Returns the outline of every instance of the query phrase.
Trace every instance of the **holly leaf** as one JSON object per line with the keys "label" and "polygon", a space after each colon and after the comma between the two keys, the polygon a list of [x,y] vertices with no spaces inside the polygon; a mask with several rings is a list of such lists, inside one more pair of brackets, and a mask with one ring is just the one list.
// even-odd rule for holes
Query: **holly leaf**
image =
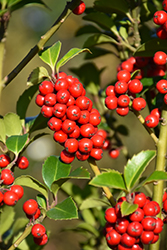
{"label": "holly leaf", "polygon": [[6,141],[6,130],[4,120],[0,118],[0,142],[1,140],[4,144]]}
{"label": "holly leaf", "polygon": [[2,236],[11,226],[13,224],[15,215],[14,208],[9,206],[5,206],[3,210],[4,211],[0,213],[0,225],[1,223],[0,230],[0,236]]}
{"label": "holly leaf", "polygon": [[76,56],[83,52],[87,52],[91,53],[89,49],[83,48],[85,49],[72,48],[74,49],[69,50],[57,63],[56,68],[56,72],[59,72],[60,67],[62,67],[64,65],[70,60]]}
{"label": "holly leaf", "polygon": [[45,117],[40,113],[34,120],[33,123],[31,120],[31,124],[29,132],[30,134],[35,131],[38,130],[46,128],[47,126],[48,119]]}
{"label": "holly leaf", "polygon": [[96,27],[92,25],[85,25],[81,27],[77,30],[77,31],[75,35],[78,36],[85,34],[87,34],[92,33],[90,34],[95,33],[101,33],[101,31]]}
{"label": "holly leaf", "polygon": [[122,190],[127,191],[123,177],[121,173],[117,171],[113,170],[109,170],[108,172],[105,172],[98,175],[92,179],[89,183],[91,185],[101,187],[106,186],[110,188],[113,188]]}
{"label": "holly leaf", "polygon": [[134,56],[152,57],[153,57],[156,52],[159,51],[165,51],[163,52],[167,53],[166,40],[158,39],[160,38],[155,38],[150,40],[138,47],[134,54]]}
{"label": "holly leaf", "polygon": [[7,148],[16,155],[18,155],[22,150],[26,144],[29,134],[26,134],[22,135],[15,135],[7,138],[6,143]]}
{"label": "holly leaf", "polygon": [[167,181],[167,173],[162,171],[154,171],[150,176],[144,179],[145,180],[141,182],[137,187],[138,188],[150,183],[160,181],[160,180]]}
{"label": "holly leaf", "polygon": [[22,95],[19,98],[17,102],[16,108],[17,112],[17,113],[20,117],[20,119],[25,119],[26,115],[26,112],[29,105],[33,97],[37,91],[38,89],[38,85],[33,85],[35,86],[32,86],[24,91]]}
{"label": "holly leaf", "polygon": [[128,162],[124,169],[124,177],[125,181],[128,191],[130,191],[136,184],[140,178],[142,174],[148,165],[151,161],[152,160],[153,160],[156,155],[156,151],[152,150],[145,150],[147,151],[143,151],[138,154],[133,156],[132,159],[128,160]]}
{"label": "holly leaf", "polygon": [[47,211],[46,215],[51,219],[58,220],[66,220],[77,219],[78,217],[78,213],[76,205],[72,199],[73,198],[69,197],[63,201],[55,206],[55,207]]}
{"label": "holly leaf", "polygon": [[47,158],[47,159],[44,163],[42,169],[42,175],[44,182],[51,191],[52,191],[51,186],[53,182],[61,178],[69,177],[68,176],[69,174],[71,169],[71,165],[70,164],[66,164],[60,161],[59,157],[57,156],[51,156]]}
{"label": "holly leaf", "polygon": [[102,207],[106,207],[110,206],[110,203],[105,200],[92,198],[86,198],[88,199],[84,199],[80,207],[80,210],[93,208]]}
{"label": "holly leaf", "polygon": [[83,46],[86,47],[90,47],[101,44],[108,43],[113,43],[117,45],[119,43],[116,40],[109,36],[104,34],[95,34],[91,36],[85,41],[85,42]]}
{"label": "holly leaf", "polygon": [[136,204],[131,204],[126,201],[122,201],[124,202],[121,204],[121,213],[122,217],[126,216],[133,213],[138,207],[138,205]]}
{"label": "holly leaf", "polygon": [[4,121],[6,133],[7,136],[9,137],[13,135],[20,135],[22,131],[22,126],[21,121],[18,115],[14,113],[7,113],[4,117]]}
{"label": "holly leaf", "polygon": [[28,78],[27,85],[30,86],[38,84],[45,80],[46,78],[50,78],[48,71],[45,69],[47,68],[45,68],[41,66],[42,67],[38,67],[32,71]]}
{"label": "holly leaf", "polygon": [[56,63],[58,59],[61,49],[61,42],[59,41],[57,42],[51,46],[50,47],[46,47],[41,51],[39,52],[39,56],[41,59],[42,60],[51,67],[52,71],[53,72],[54,72]]}
{"label": "holly leaf", "polygon": [[93,47],[95,48],[91,48],[91,50],[92,54],[86,54],[85,59],[93,59],[98,57],[103,56],[107,54],[112,53],[111,51],[101,48]]}
{"label": "holly leaf", "polygon": [[48,198],[48,191],[46,187],[46,186],[41,183],[36,179],[31,176],[27,175],[23,175],[19,177],[15,179],[15,180],[14,184],[17,185],[15,184],[28,187],[33,189],[36,190],[42,194],[43,194],[46,199]]}
{"label": "holly leaf", "polygon": [[47,205],[46,197],[44,195],[40,194],[39,193],[36,197],[38,205],[43,208],[46,209]]}

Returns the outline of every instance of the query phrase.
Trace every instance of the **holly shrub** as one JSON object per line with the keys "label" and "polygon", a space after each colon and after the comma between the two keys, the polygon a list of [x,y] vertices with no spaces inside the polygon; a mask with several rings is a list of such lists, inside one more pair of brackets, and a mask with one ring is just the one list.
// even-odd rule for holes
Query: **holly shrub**
{"label": "holly shrub", "polygon": [[[6,106],[9,100],[3,98],[4,91],[10,91],[7,86],[15,83],[14,79],[36,55],[40,62],[22,81],[27,83],[21,95],[16,98],[15,112],[1,110],[0,117],[0,250],[63,249],[58,245],[54,246],[54,228],[64,232],[63,241],[71,249],[71,241],[76,241],[76,234],[83,235],[79,239],[77,248],[86,250],[109,249],[119,250],[166,249],[167,197],[166,187],[167,115],[167,0],[140,1],[128,0],[96,0],[87,6],[87,2],[78,0],[64,1],[63,9],[55,18],[53,25],[40,35],[39,41],[16,66],[10,73],[2,73],[3,65],[9,65],[9,60],[5,53],[9,25],[14,12],[36,5],[50,11],[49,2],[40,0],[0,0],[0,85],[1,107]],[[34,164],[27,152],[33,142],[44,139],[47,134],[60,150],[59,154],[52,154],[44,158],[39,171],[35,174]],[[66,26],[70,29],[68,22],[70,14],[74,16],[76,20],[84,26],[75,29],[75,37],[80,37],[82,44],[65,52],[66,41],[62,42],[55,39],[49,40],[62,26]],[[34,108],[37,112],[35,116],[28,116],[26,110]],[[77,66],[69,67],[65,64],[72,61]],[[16,56],[19,47],[23,47],[20,42],[15,49]],[[73,239],[66,237],[70,231]],[[58,7],[61,1],[55,0]],[[63,222],[69,220],[68,226]],[[132,132],[133,140],[129,139]],[[108,71],[108,77],[104,72]],[[80,53],[84,55],[81,59]]]}

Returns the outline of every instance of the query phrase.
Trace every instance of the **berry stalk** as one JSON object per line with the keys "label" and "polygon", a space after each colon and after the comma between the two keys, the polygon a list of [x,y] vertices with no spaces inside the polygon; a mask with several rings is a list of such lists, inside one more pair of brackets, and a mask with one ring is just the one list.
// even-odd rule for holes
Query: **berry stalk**
{"label": "berry stalk", "polygon": [[[156,166],[155,170],[160,171],[164,171],[165,167],[166,160],[167,144],[167,139],[166,141],[167,135],[167,107],[165,104],[165,107],[162,112],[162,116],[165,122],[161,123],[159,139],[157,145],[157,153]],[[163,195],[164,183],[163,181],[159,181],[158,183],[154,184],[153,191],[153,200],[156,201],[162,208],[162,199]],[[160,246],[160,241],[159,241],[152,245],[150,245],[149,250],[158,250]],[[160,217],[161,215],[161,211],[158,216]]]}
{"label": "berry stalk", "polygon": [[[114,198],[108,187],[102,187],[105,194],[105,195],[113,207],[114,206],[115,206],[116,203]],[[100,174],[101,173],[94,159],[89,158],[88,161],[89,164],[91,168],[95,175],[96,176]]]}

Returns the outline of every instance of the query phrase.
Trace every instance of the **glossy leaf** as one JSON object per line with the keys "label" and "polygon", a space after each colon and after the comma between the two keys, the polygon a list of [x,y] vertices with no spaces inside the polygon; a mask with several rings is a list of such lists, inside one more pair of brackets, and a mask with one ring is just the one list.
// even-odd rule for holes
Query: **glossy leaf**
{"label": "glossy leaf", "polygon": [[152,57],[154,56],[155,52],[160,51],[165,51],[163,52],[167,53],[166,40],[158,39],[160,38],[154,38],[156,39],[151,39],[151,40],[145,43],[138,47],[134,54],[134,56]]}
{"label": "glossy leaf", "polygon": [[70,60],[76,56],[83,52],[87,52],[91,53],[89,49],[84,48],[84,49],[73,48],[67,52],[57,63],[56,68],[56,72],[58,72],[61,66],[62,67],[64,65]]}
{"label": "glossy leaf", "polygon": [[110,203],[106,200],[91,198],[86,198],[88,199],[84,199],[80,207],[80,210],[91,208],[103,207],[107,207],[110,206]]}
{"label": "glossy leaf", "polygon": [[120,172],[113,170],[108,171],[110,172],[105,172],[99,175],[98,175],[91,180],[89,184],[92,185],[100,187],[105,186],[110,187],[108,188],[113,188],[122,190],[126,190],[126,188],[124,180],[122,174]]}
{"label": "glossy leaf", "polygon": [[45,80],[46,78],[50,78],[48,71],[45,69],[47,68],[45,68],[41,66],[42,67],[38,67],[34,69],[31,73],[28,78],[27,85],[29,86],[38,84]]}
{"label": "glossy leaf", "polygon": [[76,205],[72,199],[73,198],[69,197],[63,201],[55,206],[55,207],[47,211],[47,215],[50,219],[59,220],[66,220],[77,219],[78,217],[78,213]]}
{"label": "glossy leaf", "polygon": [[34,119],[34,122],[31,122],[31,126],[29,132],[30,133],[34,132],[34,131],[46,128],[47,126],[48,119],[46,118],[40,113],[37,117],[37,118]]}
{"label": "glossy leaf", "polygon": [[[99,84],[100,86],[100,76],[101,72],[96,66],[94,63],[86,63],[88,64],[81,65],[80,68],[70,68],[71,71],[77,75],[82,83],[86,86],[86,90],[90,93],[96,95],[97,95],[100,89]],[[86,71],[86,75],[85,73]]]}
{"label": "glossy leaf", "polygon": [[118,30],[117,32],[117,27],[116,27],[114,22],[107,14],[99,12],[93,12],[95,13],[91,13],[83,17],[84,20],[90,21],[94,22],[99,25],[103,28],[114,32],[115,34],[119,35]]}
{"label": "glossy leaf", "polygon": [[42,176],[45,183],[50,190],[51,190],[51,186],[53,182],[61,178],[64,178],[68,176],[70,172],[71,168],[71,166],[70,164],[66,164],[60,161],[59,157],[55,156],[51,156],[47,158],[47,159],[44,163],[42,169]]}
{"label": "glossy leaf", "polygon": [[15,215],[14,208],[10,206],[5,206],[3,210],[4,211],[0,213],[0,236],[1,236],[10,228],[13,223]]}
{"label": "glossy leaf", "polygon": [[44,48],[44,50],[43,50],[39,53],[39,57],[46,63],[50,66],[53,72],[54,72],[55,66],[57,62],[61,49],[61,42],[59,41],[57,42],[53,45],[49,47]]}
{"label": "glossy leaf", "polygon": [[122,217],[126,216],[134,212],[138,207],[138,205],[136,204],[131,204],[126,201],[122,201],[124,202],[121,204],[121,213]]}
{"label": "glossy leaf", "polygon": [[36,197],[37,202],[39,206],[45,209],[46,209],[47,204],[46,199],[46,197],[41,194],[38,194]]}
{"label": "glossy leaf", "polygon": [[153,160],[156,154],[156,151],[152,150],[146,150],[148,151],[143,151],[138,154],[133,156],[128,162],[124,169],[124,176],[126,184],[128,190],[131,190],[138,181],[140,178],[142,174],[150,162],[152,160]]}
{"label": "glossy leaf", "polygon": [[23,134],[25,135],[15,135],[7,138],[6,143],[7,148],[12,152],[17,155],[21,152],[25,145],[27,141],[29,135],[27,134]]}
{"label": "glossy leaf", "polygon": [[96,0],[94,3],[95,10],[96,9],[100,11],[107,13],[111,13],[112,14],[113,12],[116,13],[126,14],[129,18],[129,6],[127,1],[123,0],[112,1],[104,0]]}
{"label": "glossy leaf", "polygon": [[4,122],[6,131],[6,135],[9,137],[13,135],[20,135],[22,131],[22,126],[19,116],[14,113],[7,113],[4,117]]}
{"label": "glossy leaf", "polygon": [[6,141],[6,130],[4,120],[0,118],[0,142],[1,140],[4,144]]}
{"label": "glossy leaf", "polygon": [[111,43],[118,44],[116,40],[107,35],[101,34],[95,34],[91,36],[85,41],[85,42],[83,46],[86,47],[90,47],[101,44],[107,43]]}
{"label": "glossy leaf", "polygon": [[67,177],[61,178],[53,182],[51,186],[51,189],[55,196],[56,196],[57,193],[59,189],[67,180],[72,179],[90,179],[90,175],[88,171],[87,170],[82,168],[83,167],[80,167],[76,169],[70,173]]}
{"label": "glossy leaf", "polygon": [[31,176],[27,175],[23,175],[15,179],[14,185],[15,184],[28,187],[38,191],[39,192],[44,195],[44,198],[45,196],[47,200],[48,196],[48,192],[46,187],[36,179]]}
{"label": "glossy leaf", "polygon": [[17,113],[20,117],[20,119],[25,119],[27,110],[30,103],[33,97],[37,91],[38,89],[38,85],[33,85],[35,86],[32,86],[24,91],[22,95],[19,98],[17,102],[17,106],[16,107]]}
{"label": "glossy leaf", "polygon": [[92,25],[85,25],[81,27],[80,26],[79,31],[78,29],[75,35],[78,36],[85,34],[87,34],[92,33],[90,34],[95,33],[100,33],[101,31],[96,27]]}
{"label": "glossy leaf", "polygon": [[155,171],[141,183],[140,182],[139,186],[143,186],[150,183],[160,181],[160,180],[167,181],[167,173],[162,171]]}

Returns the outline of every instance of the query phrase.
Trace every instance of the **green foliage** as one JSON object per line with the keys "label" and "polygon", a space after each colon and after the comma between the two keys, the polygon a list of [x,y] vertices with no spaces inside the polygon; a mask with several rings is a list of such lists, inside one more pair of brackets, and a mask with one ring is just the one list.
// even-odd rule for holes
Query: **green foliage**
{"label": "green foliage", "polygon": [[12,136],[7,138],[6,143],[6,145],[10,151],[14,153],[16,155],[18,155],[23,149],[26,144],[28,138],[28,134],[23,134],[25,135],[18,135]]}
{"label": "green foliage", "polygon": [[5,128],[6,136],[11,137],[9,136],[16,135],[20,135],[22,131],[22,126],[21,121],[19,117],[19,116],[14,113],[8,113],[4,116],[3,120],[4,119]]}
{"label": "green foliage", "polygon": [[0,225],[1,223],[0,230],[0,235],[2,238],[2,236],[11,226],[14,221],[15,213],[14,208],[9,206],[5,206],[5,207],[4,211],[0,213]]}
{"label": "green foliage", "polygon": [[35,85],[40,83],[47,78],[50,78],[48,71],[45,69],[47,68],[45,68],[41,66],[42,67],[38,67],[34,69],[31,73],[28,78],[27,84],[28,86]]}
{"label": "green foliage", "polygon": [[48,218],[56,220],[67,220],[76,219],[78,218],[78,214],[76,205],[72,199],[73,198],[69,197],[63,201],[55,206],[55,207],[51,209],[46,213],[48,217]]}
{"label": "green foliage", "polygon": [[123,217],[133,213],[138,207],[138,205],[136,204],[130,204],[129,202],[125,201],[124,200],[121,206],[121,214]]}

